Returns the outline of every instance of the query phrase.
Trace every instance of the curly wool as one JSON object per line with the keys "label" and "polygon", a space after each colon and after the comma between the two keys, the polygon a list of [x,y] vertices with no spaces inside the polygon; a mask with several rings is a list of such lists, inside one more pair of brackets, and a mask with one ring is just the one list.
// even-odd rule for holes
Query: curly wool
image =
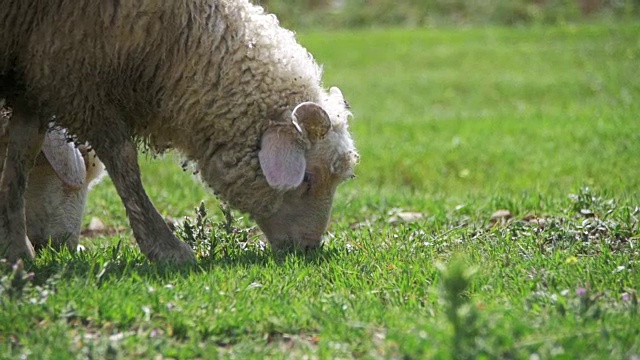
{"label": "curly wool", "polygon": [[305,49],[297,43],[293,33],[280,27],[276,18],[245,0],[158,1],[108,2],[50,0],[46,1],[24,0],[18,1],[0,0],[0,84],[0,95],[10,96],[16,88],[23,89],[25,96],[46,111],[45,117],[55,113],[60,124],[78,136],[79,141],[107,141],[104,135],[124,128],[132,136],[143,139],[159,152],[174,147],[203,169],[202,178],[222,197],[241,210],[267,215],[279,206],[283,194],[268,186],[260,169],[258,154],[261,136],[267,128],[287,121],[294,106],[305,101],[320,103],[325,107],[336,130],[318,146],[321,150],[317,156],[332,155],[337,163],[336,170],[348,176],[358,157],[346,129],[347,112],[342,104],[330,104],[330,98],[320,85],[321,70]]}

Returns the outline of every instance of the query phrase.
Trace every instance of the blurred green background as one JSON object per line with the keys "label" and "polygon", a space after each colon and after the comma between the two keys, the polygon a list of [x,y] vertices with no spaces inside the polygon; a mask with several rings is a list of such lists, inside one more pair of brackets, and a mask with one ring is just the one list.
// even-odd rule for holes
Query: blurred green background
{"label": "blurred green background", "polygon": [[333,29],[338,28],[354,28],[388,26],[452,26],[494,24],[506,25],[551,24],[588,21],[606,19],[638,19],[640,12],[640,0],[404,0],[400,1],[392,0],[258,0],[268,11],[277,14],[284,26],[296,29],[311,28]]}

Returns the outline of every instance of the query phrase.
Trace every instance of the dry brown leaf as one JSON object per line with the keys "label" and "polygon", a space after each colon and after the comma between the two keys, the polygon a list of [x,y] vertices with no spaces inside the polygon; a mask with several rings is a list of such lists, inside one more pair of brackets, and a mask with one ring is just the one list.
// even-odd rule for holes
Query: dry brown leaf
{"label": "dry brown leaf", "polygon": [[589,209],[581,209],[580,212],[580,214],[584,216],[589,218],[590,217],[595,217],[595,213]]}
{"label": "dry brown leaf", "polygon": [[87,228],[87,230],[94,231],[103,231],[107,228],[106,227],[103,221],[100,219],[96,217],[92,217],[89,224]]}
{"label": "dry brown leaf", "polygon": [[96,217],[92,217],[88,226],[81,231],[81,237],[86,238],[90,238],[100,236],[109,236],[124,232],[127,229],[124,227],[120,227],[116,228],[112,227],[107,227],[102,220]]}
{"label": "dry brown leaf", "polygon": [[393,216],[389,218],[388,222],[393,224],[396,223],[404,222],[406,223],[415,222],[424,218],[424,214],[417,212],[398,212]]}
{"label": "dry brown leaf", "polygon": [[489,220],[492,226],[498,225],[498,224],[502,225],[506,224],[508,220],[510,220],[513,216],[511,212],[508,210],[502,209],[494,212],[491,216]]}
{"label": "dry brown leaf", "polygon": [[522,220],[532,225],[536,225],[540,228],[544,228],[545,227],[547,223],[547,219],[539,217],[535,215],[531,214],[529,214],[522,218]]}

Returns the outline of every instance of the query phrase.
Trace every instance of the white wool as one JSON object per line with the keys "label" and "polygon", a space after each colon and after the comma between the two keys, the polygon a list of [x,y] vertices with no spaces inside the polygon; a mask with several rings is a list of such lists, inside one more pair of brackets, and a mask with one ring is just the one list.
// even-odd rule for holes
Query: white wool
{"label": "white wool", "polygon": [[[99,155],[115,170],[114,159],[103,156],[111,144],[121,144],[129,137],[141,140],[153,150],[161,151],[174,148],[196,167],[205,183],[233,207],[251,213],[273,243],[295,242],[305,246],[316,246],[328,223],[334,192],[341,181],[352,176],[358,156],[348,130],[348,119],[351,115],[339,90],[322,88],[322,69],[303,46],[297,43],[294,33],[279,26],[277,18],[246,0],[230,0],[98,2],[87,0],[60,3],[32,0],[12,1],[0,9],[0,19],[11,19],[0,23],[0,32],[8,36],[0,37],[0,80],[15,72],[19,81],[5,88],[35,100],[40,112],[58,116],[58,124],[68,129],[82,141],[88,140],[100,151]],[[292,111],[301,103],[315,103],[326,112],[331,123],[330,131],[312,139],[293,127]],[[295,172],[315,172],[314,191],[305,191],[307,184],[288,184],[282,188],[271,186],[264,174],[263,164],[287,164],[287,160],[306,167]],[[283,134],[274,148],[289,149],[299,144],[304,150],[275,153],[272,158],[285,160],[259,163],[265,134]],[[120,180],[121,191],[138,192],[142,189],[127,188],[128,184]],[[273,171],[284,173],[290,168],[283,166]],[[303,153],[305,162],[290,155]],[[23,83],[28,91],[22,94],[18,83]]]}

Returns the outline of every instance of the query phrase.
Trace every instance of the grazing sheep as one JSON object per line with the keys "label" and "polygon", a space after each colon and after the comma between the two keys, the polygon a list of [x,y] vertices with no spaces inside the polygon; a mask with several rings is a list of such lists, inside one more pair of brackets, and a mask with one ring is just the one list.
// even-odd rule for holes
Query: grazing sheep
{"label": "grazing sheep", "polygon": [[[66,245],[71,249],[77,249],[81,227],[83,211],[86,204],[87,194],[91,186],[98,182],[104,172],[104,167],[95,154],[87,145],[76,146],[68,142],[66,134],[63,129],[52,129],[45,134],[41,152],[37,157],[29,175],[28,185],[25,194],[26,233],[31,243],[36,249],[50,244],[58,249],[62,245]],[[0,115],[0,145],[0,149],[6,150],[6,146],[9,135],[3,131],[9,119],[8,112]]]}
{"label": "grazing sheep", "polygon": [[92,146],[105,166],[123,202],[137,243],[148,259],[179,262],[194,261],[193,250],[173,235],[147,196],[140,179],[136,146],[140,141],[158,152],[174,147],[195,164],[204,182],[231,205],[252,215],[274,248],[309,248],[318,246],[328,223],[334,192],[341,182],[351,177],[358,157],[346,123],[350,114],[340,91],[336,87],[327,92],[321,87],[321,70],[307,51],[297,43],[293,33],[280,27],[276,18],[245,0],[209,0],[179,1],[159,0],[125,1],[0,0],[0,96],[6,96],[15,113],[10,124],[10,138],[0,194],[0,242],[10,259],[30,255],[24,231],[23,200],[26,173],[42,141],[45,125],[39,120],[55,114],[58,124]]}

